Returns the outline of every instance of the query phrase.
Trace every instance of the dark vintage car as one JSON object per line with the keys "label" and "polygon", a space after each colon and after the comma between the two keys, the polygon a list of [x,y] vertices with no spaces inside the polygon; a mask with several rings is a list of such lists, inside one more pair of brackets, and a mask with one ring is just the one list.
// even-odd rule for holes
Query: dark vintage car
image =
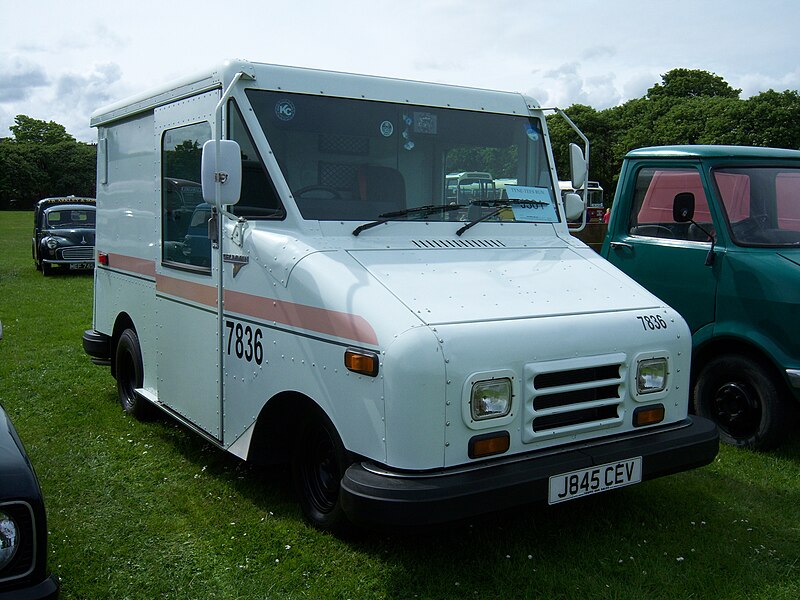
{"label": "dark vintage car", "polygon": [[[4,410],[0,404],[0,600],[30,600],[58,598],[59,582],[55,576],[48,573],[47,562],[47,525],[42,493],[34,471],[16,431]],[[2,337],[2,327],[0,323],[0,337]]]}
{"label": "dark vintage car", "polygon": [[89,270],[94,268],[95,223],[95,198],[66,197],[48,198],[39,201],[34,208],[34,231],[32,239],[32,254],[37,267],[45,276],[50,274],[55,267],[73,270]]}

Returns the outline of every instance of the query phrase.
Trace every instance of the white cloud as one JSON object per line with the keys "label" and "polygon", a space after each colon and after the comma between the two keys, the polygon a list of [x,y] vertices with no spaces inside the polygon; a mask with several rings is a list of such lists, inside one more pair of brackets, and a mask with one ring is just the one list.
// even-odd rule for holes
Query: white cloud
{"label": "white cloud", "polygon": [[0,56],[0,104],[25,100],[37,89],[48,85],[49,81],[43,68],[39,65],[17,56]]}

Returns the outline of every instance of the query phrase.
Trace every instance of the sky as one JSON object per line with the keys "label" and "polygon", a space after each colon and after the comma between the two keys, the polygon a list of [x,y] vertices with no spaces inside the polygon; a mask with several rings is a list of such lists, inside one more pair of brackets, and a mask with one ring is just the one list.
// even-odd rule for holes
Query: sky
{"label": "sky", "polygon": [[542,105],[566,108],[578,102],[602,110],[642,96],[672,68],[703,69],[723,78],[745,98],[767,90],[800,90],[800,2],[793,0],[457,0],[233,0],[214,2],[209,0],[0,0],[0,137],[8,137],[16,115],[60,123],[79,141],[94,142],[97,133],[89,125],[90,115],[99,107],[215,66],[230,58],[521,92],[536,98]]}

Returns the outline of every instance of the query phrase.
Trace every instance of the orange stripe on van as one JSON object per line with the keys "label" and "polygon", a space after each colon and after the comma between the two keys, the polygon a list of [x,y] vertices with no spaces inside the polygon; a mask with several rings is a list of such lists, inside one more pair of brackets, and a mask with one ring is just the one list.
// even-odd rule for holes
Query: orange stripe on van
{"label": "orange stripe on van", "polygon": [[235,291],[225,290],[224,295],[225,310],[252,317],[360,342],[366,344],[377,345],[378,341],[375,331],[365,319],[357,315],[260,297]]}
{"label": "orange stripe on van", "polygon": [[175,278],[162,275],[156,275],[156,290],[161,293],[181,298],[196,303],[205,305],[211,307],[217,307],[217,291],[215,287]]}
{"label": "orange stripe on van", "polygon": [[152,278],[155,278],[155,261],[117,254],[109,253],[108,256],[109,259],[108,266],[113,268],[132,272]]}
{"label": "orange stripe on van", "polygon": [[[224,310],[254,318],[351,340],[370,345],[378,345],[377,335],[371,325],[362,317],[358,315],[272,299],[230,290],[224,290]],[[109,254],[109,266],[155,278],[157,292],[213,308],[217,307],[217,291],[215,287],[155,273],[154,261],[117,254]]]}

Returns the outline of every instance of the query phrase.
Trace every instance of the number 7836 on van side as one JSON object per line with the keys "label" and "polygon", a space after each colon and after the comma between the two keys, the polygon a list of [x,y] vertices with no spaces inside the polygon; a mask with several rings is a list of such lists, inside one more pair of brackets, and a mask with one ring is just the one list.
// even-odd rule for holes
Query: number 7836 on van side
{"label": "number 7836 on van side", "polygon": [[[317,526],[337,530],[349,523],[405,525],[453,520],[539,500],[556,503],[710,463],[718,449],[716,426],[687,412],[691,338],[680,316],[569,234],[567,220],[581,217],[582,201],[576,193],[561,197],[543,109],[533,99],[517,94],[244,62],[239,61],[94,112],[92,123],[98,130],[97,236],[93,327],[84,334],[84,347],[96,362],[110,365],[124,409],[142,419],[158,408],[222,449],[252,462],[290,461],[304,515]],[[573,188],[580,189],[587,170],[584,150],[572,147]]]}

